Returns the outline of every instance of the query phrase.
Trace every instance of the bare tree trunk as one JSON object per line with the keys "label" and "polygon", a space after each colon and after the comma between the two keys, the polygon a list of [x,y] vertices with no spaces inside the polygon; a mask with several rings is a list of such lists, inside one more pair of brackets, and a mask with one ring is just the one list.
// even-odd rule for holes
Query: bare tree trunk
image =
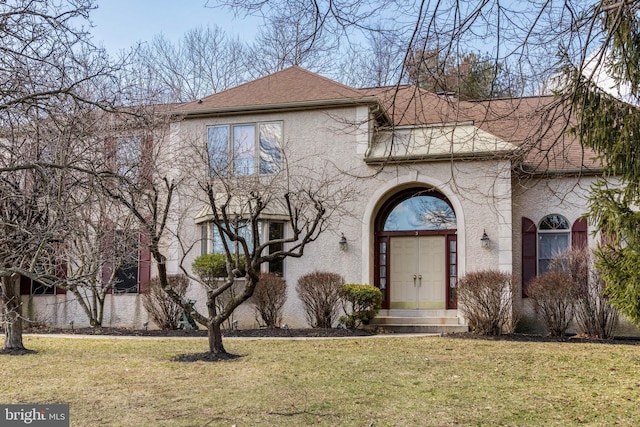
{"label": "bare tree trunk", "polygon": [[[75,287],[72,291],[78,303],[81,307],[85,314],[89,320],[91,326],[93,327],[100,326],[100,321],[96,317],[95,313],[95,309],[88,304],[83,297],[79,289]],[[94,300],[95,302],[95,297]]]}
{"label": "bare tree trunk", "polygon": [[24,350],[22,338],[22,304],[20,298],[19,292],[16,292],[15,280],[5,275],[2,279],[2,285],[3,289],[2,296],[2,301],[4,308],[4,323],[5,337],[4,350]]}
{"label": "bare tree trunk", "polygon": [[223,345],[221,327],[220,323],[214,322],[209,322],[208,327],[208,332],[209,352],[213,354],[225,354],[227,353]]}
{"label": "bare tree trunk", "polygon": [[216,299],[213,295],[213,291],[208,291],[208,299],[207,303],[209,318],[207,325],[208,332],[209,352],[213,354],[225,354],[227,353],[223,345],[221,327],[221,321],[216,320],[217,314]]}

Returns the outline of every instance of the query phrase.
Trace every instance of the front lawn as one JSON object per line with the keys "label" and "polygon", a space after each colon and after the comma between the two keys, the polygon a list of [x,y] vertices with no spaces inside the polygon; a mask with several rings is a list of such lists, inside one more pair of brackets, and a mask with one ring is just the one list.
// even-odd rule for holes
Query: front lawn
{"label": "front lawn", "polygon": [[70,403],[71,426],[283,426],[306,425],[341,426],[552,425],[640,425],[640,346],[596,344],[490,341],[430,337],[414,338],[384,337],[331,340],[225,340],[227,351],[246,356],[232,361],[183,363],[172,360],[176,355],[206,351],[206,339],[157,339],[73,338],[25,336],[25,345],[39,353],[25,356],[0,355],[0,403]]}

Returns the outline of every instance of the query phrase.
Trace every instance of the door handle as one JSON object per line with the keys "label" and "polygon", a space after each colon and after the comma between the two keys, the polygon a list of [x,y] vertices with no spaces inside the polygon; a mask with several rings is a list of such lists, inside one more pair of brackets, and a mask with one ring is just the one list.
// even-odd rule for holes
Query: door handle
{"label": "door handle", "polygon": [[413,275],[414,287],[416,287],[417,274],[416,276],[415,274]]}
{"label": "door handle", "polygon": [[418,275],[419,282],[418,283],[418,287],[422,287],[421,286],[422,275]]}

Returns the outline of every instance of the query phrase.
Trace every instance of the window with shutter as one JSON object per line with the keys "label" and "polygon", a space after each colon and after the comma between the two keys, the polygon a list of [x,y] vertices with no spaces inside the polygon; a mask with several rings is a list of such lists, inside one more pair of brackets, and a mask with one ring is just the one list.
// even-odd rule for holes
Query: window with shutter
{"label": "window with shutter", "polygon": [[529,281],[535,277],[537,273],[537,228],[534,222],[525,217],[522,217],[522,296],[527,297],[527,288]]}

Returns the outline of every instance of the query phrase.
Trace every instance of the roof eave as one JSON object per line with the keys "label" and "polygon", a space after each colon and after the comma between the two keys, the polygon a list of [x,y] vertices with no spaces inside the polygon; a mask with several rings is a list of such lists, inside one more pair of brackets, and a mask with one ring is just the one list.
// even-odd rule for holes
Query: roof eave
{"label": "roof eave", "polygon": [[501,151],[496,151],[469,153],[447,153],[432,155],[399,156],[373,157],[365,158],[365,163],[369,165],[392,164],[426,162],[433,162],[447,160],[464,160],[497,159],[503,159],[511,157],[513,155],[513,151],[509,150],[499,150]]}
{"label": "roof eave", "polygon": [[312,101],[307,101],[284,103],[267,104],[212,108],[205,108],[177,111],[175,113],[191,118],[210,116],[223,116],[253,113],[279,112],[308,110],[355,105],[367,105],[380,103],[376,97],[369,96],[367,97],[353,98],[335,99]]}
{"label": "roof eave", "polygon": [[600,167],[595,167],[591,168],[586,166],[576,168],[554,169],[549,169],[545,170],[541,169],[535,169],[525,164],[514,167],[514,171],[519,175],[535,178],[572,177],[599,176],[604,174],[604,169]]}

